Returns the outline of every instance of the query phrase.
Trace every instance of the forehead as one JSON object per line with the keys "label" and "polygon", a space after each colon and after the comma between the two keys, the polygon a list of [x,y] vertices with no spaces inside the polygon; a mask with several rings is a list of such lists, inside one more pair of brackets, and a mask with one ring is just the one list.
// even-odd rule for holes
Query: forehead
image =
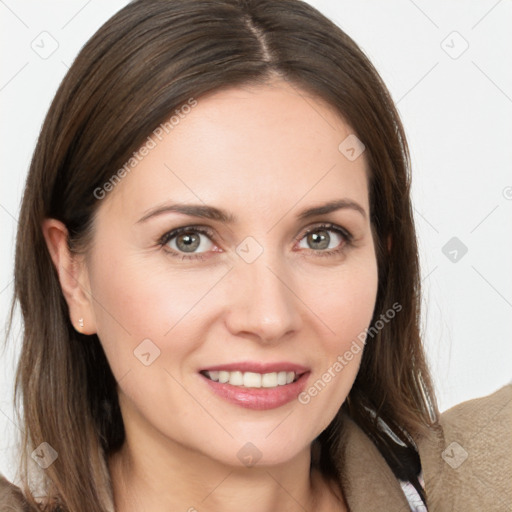
{"label": "forehead", "polygon": [[193,107],[177,108],[166,129],[159,128],[149,136],[151,141],[145,154],[116,187],[108,202],[123,208],[128,216],[169,200],[198,203],[198,201],[226,208],[226,200],[234,208],[257,208],[260,212],[277,207],[282,208],[300,202],[336,199],[347,196],[357,200],[367,209],[366,163],[363,154],[355,160],[348,159],[339,148],[341,143],[353,134],[351,129],[330,105],[283,80],[262,86],[249,86],[226,89],[199,98],[192,103]]}

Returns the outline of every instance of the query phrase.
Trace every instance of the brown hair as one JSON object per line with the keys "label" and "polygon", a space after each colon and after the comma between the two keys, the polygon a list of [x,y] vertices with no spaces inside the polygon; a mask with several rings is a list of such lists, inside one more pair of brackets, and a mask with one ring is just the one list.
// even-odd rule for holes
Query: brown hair
{"label": "brown hair", "polygon": [[419,332],[420,283],[416,240],[410,200],[409,156],[403,128],[389,93],[374,68],[359,48],[341,29],[301,0],[135,0],[110,19],[83,48],[64,79],[49,110],[32,159],[20,215],[15,264],[15,299],[19,302],[24,321],[24,333],[16,384],[16,400],[22,400],[24,433],[21,473],[28,502],[37,509],[28,461],[31,450],[46,441],[60,454],[55,462],[37,475],[49,510],[104,512],[113,508],[106,458],[123,444],[124,430],[117,397],[116,384],[97,336],[84,336],[73,329],[66,304],[40,227],[44,218],[57,218],[68,227],[70,249],[87,248],[99,202],[93,191],[110,180],[157,126],[189,98],[240,84],[264,84],[276,76],[330,104],[349,124],[366,147],[372,228],[377,249],[379,284],[372,325],[397,302],[402,311],[374,335],[369,337],[357,378],[345,403],[331,424],[316,440],[321,449],[318,463],[324,473],[334,475],[342,412],[350,415],[384,452],[393,452],[379,430],[376,419],[382,418],[409,448],[414,446],[406,432],[417,438],[434,423],[437,410]]}

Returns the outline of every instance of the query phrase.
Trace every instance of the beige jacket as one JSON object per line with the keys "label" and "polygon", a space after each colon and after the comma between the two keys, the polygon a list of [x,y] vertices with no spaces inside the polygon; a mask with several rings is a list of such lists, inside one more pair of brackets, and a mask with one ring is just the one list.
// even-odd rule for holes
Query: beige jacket
{"label": "beige jacket", "polygon": [[[433,432],[418,444],[425,484],[429,512],[512,512],[512,384],[508,384],[490,396],[461,403],[443,414],[440,421],[442,428],[438,433]],[[351,512],[408,512],[410,508],[397,480],[374,445],[355,423],[347,418],[345,422],[346,433],[343,444],[342,487]],[[0,477],[0,512],[25,512],[21,491]]]}

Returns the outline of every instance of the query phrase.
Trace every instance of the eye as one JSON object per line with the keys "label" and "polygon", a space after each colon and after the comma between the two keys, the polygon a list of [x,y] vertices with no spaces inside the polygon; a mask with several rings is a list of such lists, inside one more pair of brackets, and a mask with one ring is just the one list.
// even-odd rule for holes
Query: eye
{"label": "eye", "polygon": [[211,239],[214,235],[208,229],[187,226],[173,230],[163,235],[158,244],[169,249],[169,254],[177,256],[183,255],[183,258],[200,257],[199,254],[210,251],[216,246]]}
{"label": "eye", "polygon": [[299,242],[299,248],[310,249],[316,252],[320,252],[329,254],[333,254],[339,252],[345,248],[345,246],[350,244],[351,240],[351,235],[341,228],[334,225],[321,225],[308,230],[302,237]]}

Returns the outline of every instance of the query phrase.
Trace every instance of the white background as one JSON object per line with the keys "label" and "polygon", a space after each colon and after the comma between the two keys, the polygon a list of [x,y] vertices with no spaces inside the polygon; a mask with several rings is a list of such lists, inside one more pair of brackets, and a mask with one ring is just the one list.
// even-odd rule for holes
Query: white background
{"label": "white background", "polygon": [[[332,19],[363,48],[385,80],[402,116],[411,149],[413,165],[413,197],[420,246],[424,292],[423,325],[424,338],[442,411],[463,400],[488,394],[510,381],[512,364],[512,30],[512,2],[506,0],[454,1],[398,0],[386,1],[310,0],[312,4]],[[3,51],[0,79],[1,130],[0,135],[0,232],[2,248],[0,255],[0,322],[5,323],[12,294],[13,253],[17,218],[24,181],[40,126],[60,81],[84,42],[114,13],[128,2],[121,0],[61,0],[1,0],[0,5],[0,42]],[[19,337],[14,336],[3,355],[0,350],[0,471],[10,478],[14,478],[14,441],[19,429],[13,417],[12,384]],[[457,261],[450,245],[443,254],[443,246],[455,236],[469,249],[465,255],[457,248]],[[58,45],[53,54],[43,59],[33,47],[49,50]]]}

